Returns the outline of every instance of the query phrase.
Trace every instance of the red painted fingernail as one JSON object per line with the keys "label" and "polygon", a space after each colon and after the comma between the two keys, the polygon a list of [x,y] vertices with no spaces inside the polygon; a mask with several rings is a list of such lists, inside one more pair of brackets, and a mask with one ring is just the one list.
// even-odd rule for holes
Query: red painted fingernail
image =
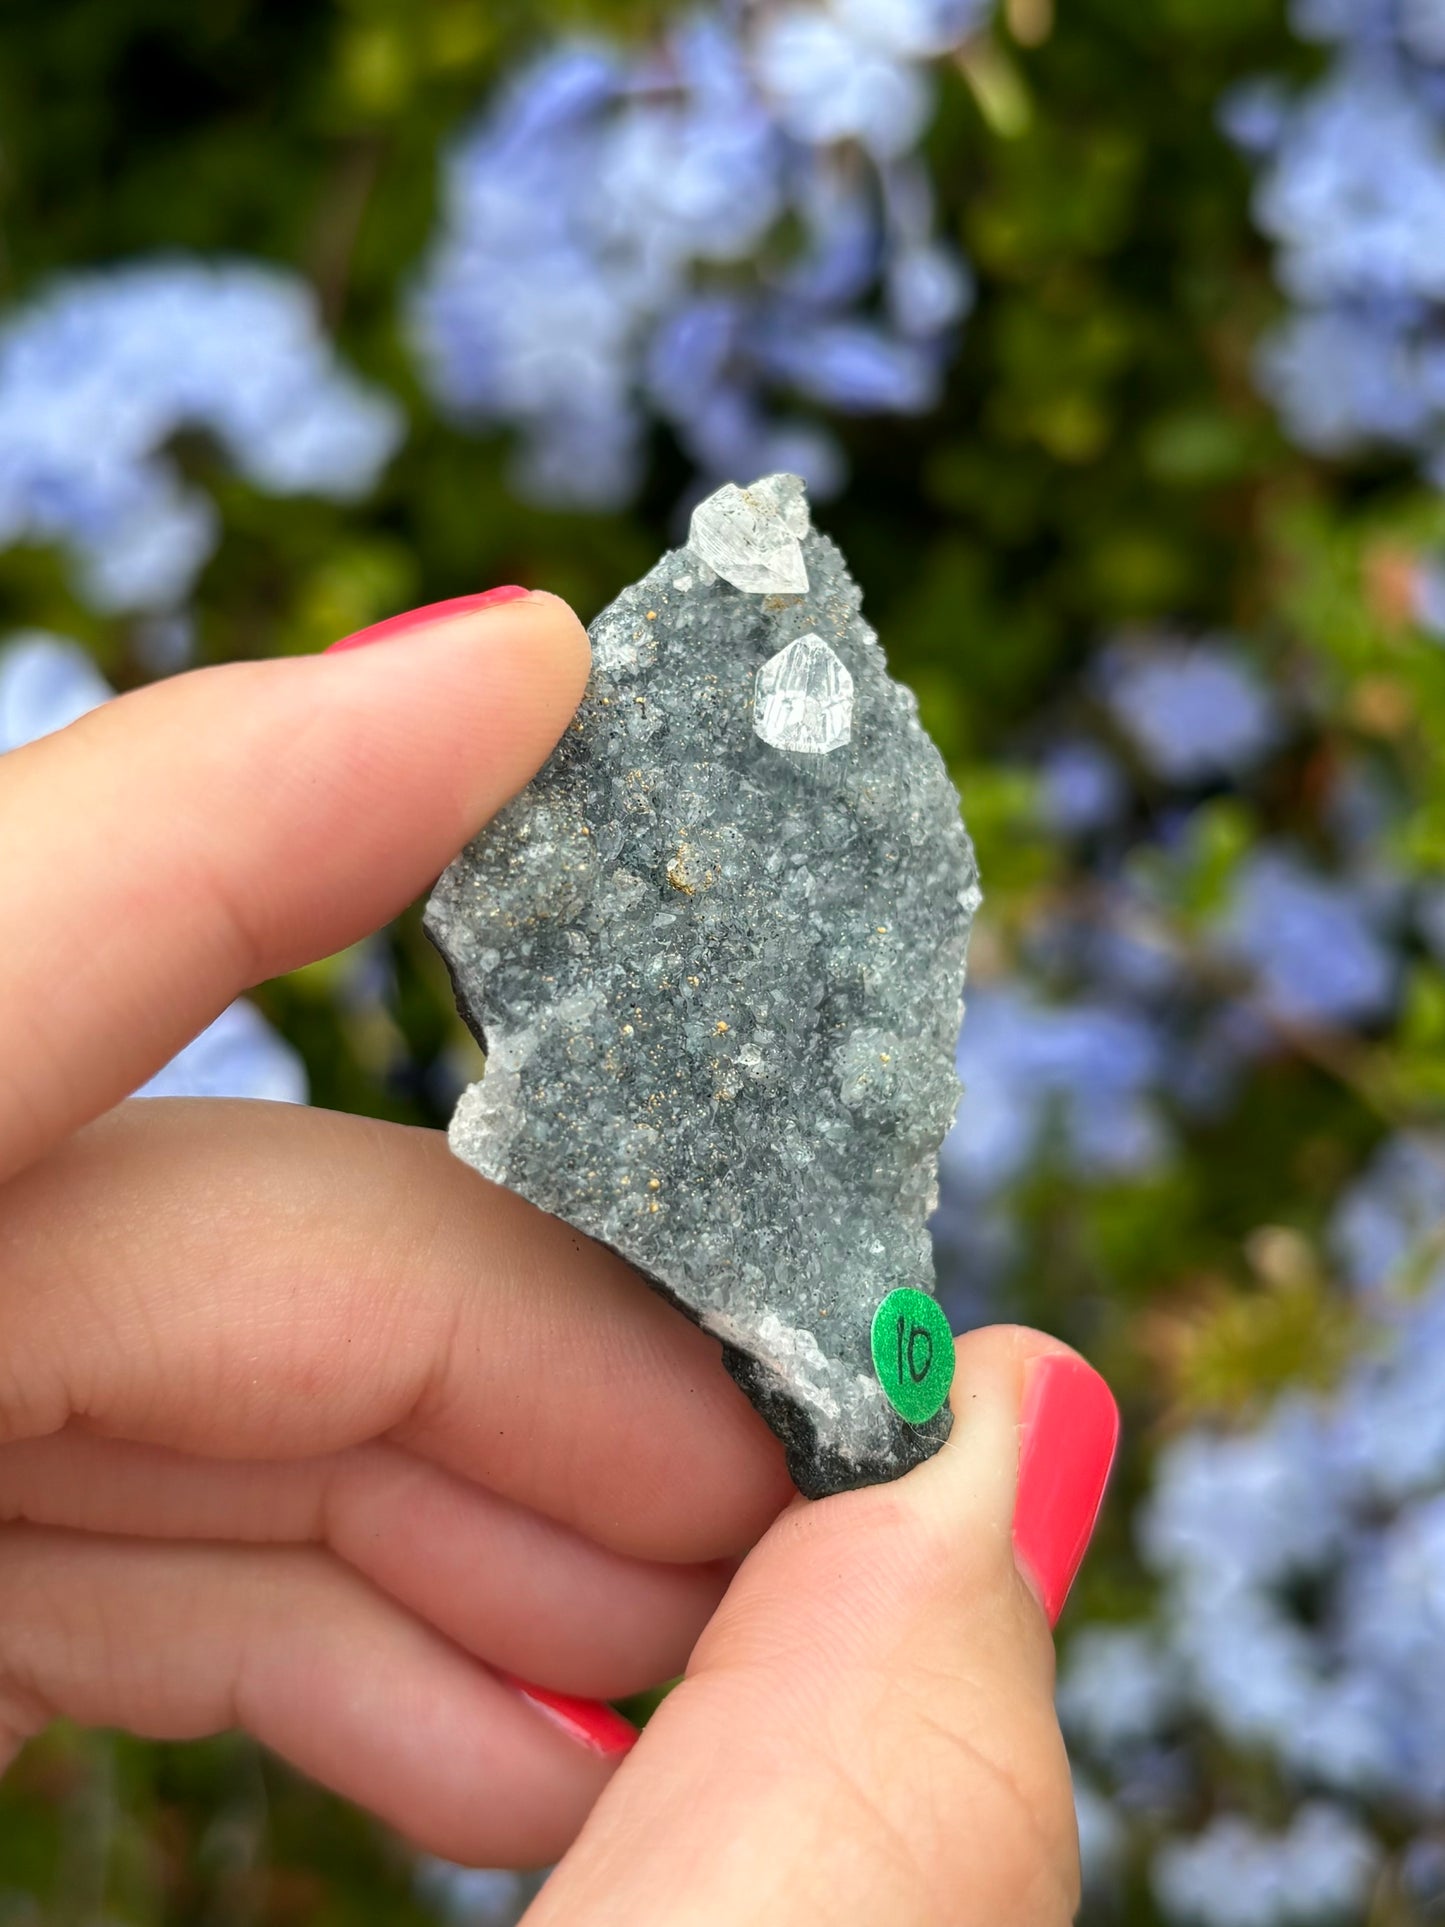
{"label": "red painted fingernail", "polygon": [[325,653],[337,653],[367,646],[378,641],[393,639],[452,617],[521,599],[531,593],[527,588],[517,585],[505,585],[481,593],[446,599],[411,610],[361,629],[331,644]]}
{"label": "red painted fingernail", "polygon": [[504,1672],[499,1672],[498,1677],[517,1692],[571,1739],[598,1754],[614,1757],[629,1751],[639,1737],[638,1730],[604,1702],[559,1693],[545,1689]]}
{"label": "red painted fingernail", "polygon": [[1056,1623],[1090,1541],[1099,1514],[1118,1443],[1120,1423],[1117,1405],[1104,1379],[1080,1358],[1054,1353],[1033,1362],[1026,1380],[1013,1540],[1017,1558],[1034,1583],[1051,1624]]}

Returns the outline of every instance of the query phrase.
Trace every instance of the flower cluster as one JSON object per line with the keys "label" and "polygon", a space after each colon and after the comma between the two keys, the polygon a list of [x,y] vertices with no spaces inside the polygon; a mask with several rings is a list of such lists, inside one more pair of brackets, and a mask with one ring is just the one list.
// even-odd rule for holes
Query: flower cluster
{"label": "flower cluster", "polygon": [[[134,1095],[138,1096],[219,1096],[260,1098],[301,1103],[307,1100],[307,1080],[301,1060],[247,1001],[235,1001]],[[0,755],[72,724],[110,699],[113,693],[81,646],[50,634],[32,632],[11,636],[0,648]]]}
{"label": "flower cluster", "polygon": [[[1292,1820],[1273,1836],[1237,1817],[1217,1817],[1192,1838],[1173,1838],[1156,1853],[1152,1879],[1169,1918],[1201,1927],[1255,1927],[1364,1917],[1368,1891],[1402,1829],[1415,1838],[1394,1871],[1402,1884],[1423,1877],[1432,1830],[1445,1816],[1445,1407],[1438,1396],[1445,1362],[1445,1139],[1413,1135],[1391,1138],[1337,1212],[1333,1240],[1371,1332],[1342,1384],[1328,1397],[1288,1394],[1246,1432],[1187,1431],[1165,1447],[1138,1527],[1142,1554],[1161,1582],[1160,1610],[1149,1624],[1087,1629],[1074,1642],[1059,1690],[1059,1707],[1077,1757],[1088,1762],[1087,1800],[1098,1802],[1100,1778],[1112,1787],[1116,1811],[1158,1834],[1197,1815],[1208,1784],[1207,1747],[1268,1761]],[[1122,1837],[1095,1823],[1097,1880]]]}
{"label": "flower cluster", "polygon": [[531,1900],[538,1892],[546,1875],[470,1868],[425,1856],[418,1861],[415,1871],[415,1884],[419,1896],[430,1904],[437,1917],[449,1927],[516,1927]]}
{"label": "flower cluster", "polygon": [[1230,98],[1223,113],[1227,130],[1263,163],[1255,200],[1256,220],[1278,249],[1278,278],[1295,307],[1261,352],[1262,380],[1295,438],[1309,450],[1334,456],[1373,446],[1415,452],[1434,481],[1445,485],[1445,30],[1437,0],[1295,0],[1294,19],[1300,33],[1334,44],[1336,54],[1321,81],[1294,96],[1269,82],[1253,82]]}
{"label": "flower cluster", "polygon": [[24,542],[58,543],[74,553],[84,598],[101,611],[168,610],[183,604],[217,537],[215,512],[205,496],[186,484],[165,451],[180,430],[207,431],[245,477],[265,492],[357,499],[371,488],[402,437],[402,418],[396,405],[346,372],[322,334],[313,294],[292,276],[260,265],[175,258],[127,265],[70,277],[9,318],[0,332],[0,548]]}
{"label": "flower cluster", "polygon": [[[1302,724],[1232,639],[1131,634],[1095,657],[1074,713],[1040,748],[1035,766],[1044,825],[1070,865],[1064,884],[1029,921],[1010,976],[975,975],[958,1061],[966,1097],[942,1156],[942,1205],[934,1227],[951,1310],[974,1306],[973,1285],[1005,1269],[1013,1251],[1011,1186],[1051,1163],[1083,1183],[1145,1174],[1168,1163],[1176,1137],[1173,1121],[1216,1116],[1236,1097],[1249,1068],[1318,1035],[1370,1029],[1389,1019],[1399,995],[1402,942],[1410,938],[1410,895],[1378,856],[1381,806],[1348,770],[1336,779],[1332,867],[1279,834],[1242,843],[1202,910],[1184,904],[1214,806],[1224,797],[1246,801],[1263,787]],[[1413,906],[1428,938],[1430,901]]]}
{"label": "flower cluster", "polygon": [[[1138,1553],[1158,1592],[1149,1620],[1082,1627],[1070,1642],[1058,1699],[1077,1765],[1080,1830],[1102,1918],[1114,1918],[1124,1866],[1145,1867],[1160,1914],[1181,1927],[1289,1927],[1362,1918],[1380,1881],[1402,1895],[1445,1879],[1430,1850],[1445,1812],[1445,1478],[1445,1141],[1415,1130],[1390,1136],[1335,1212],[1330,1238],[1361,1334],[1350,1370],[1329,1396],[1289,1392],[1241,1432],[1191,1424],[1162,1448],[1137,1526]],[[1050,719],[1035,758],[1040,808],[1062,869],[1014,933],[1009,971],[999,974],[996,943],[970,997],[958,1062],[967,1093],[942,1159],[942,1204],[935,1225],[945,1300],[957,1318],[999,1314],[1004,1280],[1024,1245],[1018,1191],[1052,1168],[1080,1189],[1150,1176],[1179,1156],[1191,1131],[1249,1101],[1250,1080],[1273,1062],[1330,1040],[1364,1040],[1389,1031],[1413,957],[1438,943],[1435,901],[1389,862],[1394,803],[1375,769],[1343,753],[1329,757],[1308,853],[1277,806],[1317,724],[1307,689],[1264,677],[1255,655],[1230,638],[1134,633],[1104,648]],[[1268,1772],[1266,1800],[1217,1804],[1218,1788],[1243,1784]],[[1209,838],[1221,820],[1250,823],[1210,868]]]}
{"label": "flower cluster", "polygon": [[640,485],[649,418],[661,417],[706,479],[740,479],[791,469],[825,495],[843,481],[843,453],[819,411],[919,413],[935,403],[953,334],[971,299],[966,266],[935,234],[931,184],[914,150],[931,111],[930,60],[958,45],[981,23],[987,0],[758,0],[694,13],[639,57],[593,42],[563,43],[518,77],[452,152],[446,166],[443,223],[412,299],[412,323],[429,383],[442,405],[458,419],[519,430],[518,486],[534,500],[594,508],[621,505]]}

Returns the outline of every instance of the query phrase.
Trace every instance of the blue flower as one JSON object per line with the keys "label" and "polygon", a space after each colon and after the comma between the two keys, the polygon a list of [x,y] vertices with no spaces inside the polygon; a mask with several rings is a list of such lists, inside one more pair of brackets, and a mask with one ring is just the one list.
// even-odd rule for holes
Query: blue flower
{"label": "blue flower", "polygon": [[1139,1521],[1140,1550],[1157,1571],[1189,1574],[1220,1596],[1253,1587],[1274,1585],[1317,1570],[1340,1549],[1344,1528],[1343,1505],[1331,1486],[1321,1418],[1313,1406],[1303,1401],[1286,1401],[1255,1431],[1241,1434],[1190,1432],[1168,1443],[1159,1457],[1152,1492]]}
{"label": "blue flower", "polygon": [[1412,586],[1413,615],[1422,630],[1435,642],[1445,641],[1445,568],[1440,557],[1431,555],[1420,562],[1415,571]]}
{"label": "blue flower", "polygon": [[1290,97],[1281,83],[1268,76],[1259,76],[1236,86],[1225,95],[1219,110],[1219,122],[1227,137],[1245,153],[1258,157],[1269,154],[1277,147],[1287,127]]}
{"label": "blue flower", "polygon": [[514,1927],[538,1888],[538,1877],[499,1870],[474,1869],[427,1856],[417,1861],[414,1879],[419,1894],[436,1908],[450,1927]]}
{"label": "blue flower", "polygon": [[1445,1910],[1445,1842],[1424,1838],[1409,1843],[1401,1857],[1400,1874],[1402,1891],[1418,1909],[1422,1918],[1427,1920],[1439,1918]]}
{"label": "blue flower", "polygon": [[69,725],[110,699],[113,693],[88,653],[80,645],[38,630],[13,634],[0,649],[0,755]]}
{"label": "blue flower", "polygon": [[1395,952],[1381,933],[1379,910],[1372,893],[1358,885],[1317,876],[1286,851],[1266,847],[1242,865],[1221,934],[1221,948],[1253,970],[1256,997],[1266,1011],[1286,1021],[1310,1025],[1346,1026],[1376,1022],[1392,1009],[1400,972]]}
{"label": "blue flower", "polygon": [[1060,835],[1085,835],[1114,825],[1123,813],[1129,800],[1129,783],[1116,757],[1097,742],[1081,738],[1063,740],[1049,747],[1040,764],[1045,821]]}
{"label": "blue flower", "polygon": [[856,139],[880,159],[892,159],[915,146],[931,110],[930,89],[918,69],[883,43],[851,33],[844,22],[820,7],[801,5],[767,15],[759,31],[756,54],[760,82],[776,110],[781,126],[798,141],[815,147]]}
{"label": "blue flower", "polygon": [[1445,886],[1437,886],[1423,891],[1416,908],[1416,920],[1422,935],[1438,961],[1445,963]]}
{"label": "blue flower", "polygon": [[1438,356],[1397,324],[1345,310],[1302,311],[1267,337],[1258,359],[1261,385],[1281,412],[1286,428],[1304,448],[1333,457],[1378,443],[1409,447],[1430,439],[1441,401]]}
{"label": "blue flower", "polygon": [[1259,82],[1229,105],[1225,118],[1237,140],[1264,161],[1255,199],[1258,224],[1276,242],[1279,278],[1297,306],[1263,346],[1258,364],[1261,384],[1279,408],[1290,433],[1310,450],[1337,457],[1376,445],[1415,451],[1436,485],[1445,483],[1445,221],[1445,11],[1438,0],[1299,0],[1293,15],[1300,31],[1342,44],[1324,78],[1291,100]]}
{"label": "blue flower", "polygon": [[897,328],[905,337],[936,338],[966,316],[973,304],[973,280],[961,259],[939,243],[925,242],[901,247],[885,265],[885,285],[888,310]]}
{"label": "blue flower", "polygon": [[1083,1887],[1086,1896],[1092,1899],[1102,1891],[1107,1892],[1113,1885],[1126,1844],[1126,1834],[1122,1821],[1105,1794],[1084,1774],[1076,1769],[1073,1774],[1073,1788]]}
{"label": "blue flower", "polygon": [[186,486],[164,449],[182,427],[208,429],[240,472],[258,487],[277,494],[315,493],[348,501],[368,492],[400,440],[403,422],[396,406],[340,367],[320,333],[314,299],[302,283],[276,269],[238,262],[212,263],[175,258],[76,275],[55,285],[0,329],[0,543],[57,542],[73,551],[83,594],[104,611],[171,608],[184,600],[216,540],[216,516],[208,499]]}
{"label": "blue flower", "polygon": [[1325,40],[1341,40],[1378,35],[1388,30],[1395,0],[1291,0],[1290,19],[1294,30],[1303,37]]}
{"label": "blue flower", "polygon": [[991,0],[827,0],[828,8],[844,29],[864,42],[888,50],[900,58],[919,60],[941,56],[957,48],[984,25],[991,9]]}
{"label": "blue flower", "polygon": [[844,413],[880,413],[913,414],[926,411],[938,399],[940,370],[938,358],[915,342],[892,337],[877,327],[858,321],[802,322],[791,327],[783,314],[757,337],[759,362],[763,371],[801,394]]}
{"label": "blue flower", "polygon": [[1165,1155],[1168,1139],[1151,1094],[1163,1061],[1160,1041],[1148,1021],[1139,1014],[1087,1001],[1050,1008],[1021,986],[981,988],[971,996],[957,1058],[966,1096],[942,1154],[945,1176],[975,1194],[989,1194],[1016,1180],[1044,1150],[1051,1125],[1068,1164],[1085,1174],[1120,1174],[1152,1168]]}
{"label": "blue flower", "polygon": [[933,405],[955,328],[972,300],[966,268],[937,236],[927,176],[912,151],[929,110],[925,61],[959,43],[981,17],[976,0],[841,0],[740,15],[700,11],[632,60],[596,43],[565,42],[513,82],[452,152],[444,171],[443,219],[411,301],[411,325],[429,387],[458,422],[518,430],[517,486],[545,502],[603,509],[626,500],[641,482],[650,410],[662,418],[708,482],[791,468],[825,496],[845,478],[838,443],[823,423],[792,411],[797,402],[836,412],[912,413]]}
{"label": "blue flower", "polygon": [[1066,836],[1088,835],[1116,824],[1127,806],[1130,788],[1119,762],[1103,746],[1085,738],[1058,741],[1045,753],[1039,770],[1043,780],[1043,805],[1045,820],[1058,834]]}
{"label": "blue flower", "polygon": [[1097,672],[1105,702],[1150,769],[1167,781],[1186,787],[1245,773],[1263,759],[1279,739],[1280,723],[1274,701],[1235,646],[1215,639],[1189,644],[1161,638],[1116,645],[1104,655]]}
{"label": "blue flower", "polygon": [[[1392,1289],[1410,1290],[1409,1268],[1428,1247],[1428,1239],[1445,1225],[1445,1140],[1414,1133],[1396,1135],[1381,1146],[1366,1173],[1342,1196],[1332,1223],[1332,1241],[1351,1284],[1359,1291],[1380,1298]],[[1445,1293],[1445,1250],[1440,1249],[1439,1283]]]}
{"label": "blue flower", "polygon": [[1440,0],[1399,0],[1399,31],[1404,45],[1422,62],[1445,63],[1445,7]]}
{"label": "blue flower", "polygon": [[1147,1625],[1092,1625],[1081,1627],[1071,1638],[1056,1692],[1056,1703],[1065,1732],[1095,1758],[1108,1761],[1162,1732],[1184,1704],[1178,1661]]}
{"label": "blue flower", "polygon": [[249,1002],[238,999],[133,1095],[137,1097],[239,1097],[305,1104],[308,1094],[307,1075],[302,1061]]}
{"label": "blue flower", "polygon": [[[1264,1417],[1233,1433],[1196,1428],[1169,1441],[1160,1453],[1152,1492],[1137,1521],[1141,1550],[1163,1586],[1155,1621],[1076,1638],[1059,1694],[1074,1746],[1127,1798],[1149,1749],[1180,1744],[1194,1723],[1273,1762],[1286,1795],[1324,1786],[1390,1810],[1393,1824],[1427,1825],[1445,1813],[1445,1408],[1438,1391],[1445,1374],[1445,1146],[1429,1138],[1389,1139],[1338,1210],[1333,1239],[1358,1287],[1368,1292],[1376,1330],[1333,1395],[1287,1395]],[[1353,1919],[1378,1857],[1368,1830],[1352,1822],[1326,1850],[1320,1811],[1306,1799],[1283,1834],[1268,1835],[1240,1817],[1164,1846],[1155,1861],[1155,1891],[1171,1920],[1189,1921]],[[1190,1798],[1186,1779],[1158,1816],[1177,1825]],[[1237,1861],[1229,1886],[1212,1897],[1210,1871]]]}
{"label": "blue flower", "polygon": [[1391,64],[1354,61],[1297,107],[1255,194],[1258,224],[1279,244],[1279,273],[1286,290],[1304,302],[1434,300],[1445,294],[1445,154],[1437,120]]}
{"label": "blue flower", "polygon": [[1168,1918],[1182,1927],[1326,1927],[1326,1923],[1363,1920],[1383,1854],[1378,1842],[1346,1810],[1318,1801],[1301,1808],[1286,1831],[1273,1835],[1237,1816],[1221,1816],[1193,1839],[1170,1842],[1157,1856],[1153,1872],[1154,1893]]}

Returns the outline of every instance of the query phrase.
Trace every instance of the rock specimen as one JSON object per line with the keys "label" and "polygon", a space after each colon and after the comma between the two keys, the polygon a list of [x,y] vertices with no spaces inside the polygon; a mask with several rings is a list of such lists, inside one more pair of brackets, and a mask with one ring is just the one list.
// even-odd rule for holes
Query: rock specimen
{"label": "rock specimen", "polygon": [[671,553],[592,625],[594,671],[577,716],[543,771],[445,872],[428,906],[427,928],[449,965],[461,1012],[487,1052],[486,1075],[460,1098],[449,1139],[460,1158],[620,1253],[723,1346],[726,1365],[785,1443],[794,1480],[810,1497],[888,1479],[930,1455],[948,1434],[948,1408],[909,1424],[883,1389],[870,1347],[874,1313],[892,1290],[934,1286],[926,1219],[936,1196],[936,1153],[959,1096],[953,1064],[968,935],[980,891],[956,796],[908,691],[891,680],[837,549],[811,529],[801,483],[780,476],[719,492],[696,509],[687,548]]}

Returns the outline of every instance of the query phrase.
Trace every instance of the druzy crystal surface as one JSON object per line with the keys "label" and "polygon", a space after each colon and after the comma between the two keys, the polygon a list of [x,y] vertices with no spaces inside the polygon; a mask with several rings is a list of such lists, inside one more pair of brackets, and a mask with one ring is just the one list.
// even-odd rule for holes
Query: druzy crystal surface
{"label": "druzy crystal surface", "polygon": [[575,720],[540,775],[445,872],[428,906],[427,927],[449,964],[461,1010],[488,1054],[484,1076],[460,1098],[449,1136],[456,1153],[484,1174],[615,1249],[721,1344],[727,1366],[783,1440],[796,1483],[812,1496],[893,1477],[930,1454],[948,1434],[949,1412],[912,1426],[892,1407],[873,1369],[869,1328],[878,1303],[898,1286],[934,1287],[926,1220],[936,1197],[936,1153],[960,1095],[953,1066],[967,943],[979,887],[956,796],[907,690],[891,680],[837,549],[812,529],[800,482],[773,476],[747,490],[726,488],[697,509],[688,546],[667,556],[592,625],[593,673]]}

